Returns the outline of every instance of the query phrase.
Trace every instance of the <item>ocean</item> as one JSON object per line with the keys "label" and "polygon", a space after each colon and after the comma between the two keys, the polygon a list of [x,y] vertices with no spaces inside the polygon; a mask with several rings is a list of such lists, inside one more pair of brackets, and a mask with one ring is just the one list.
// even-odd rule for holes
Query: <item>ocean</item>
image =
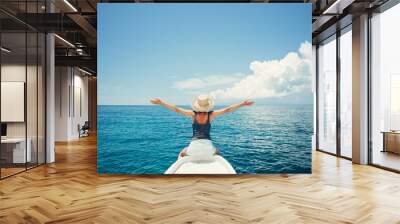
{"label": "ocean", "polygon": [[[296,173],[311,173],[311,137],[313,129],[313,105],[253,105],[222,116],[215,119],[212,124],[211,137],[214,144],[220,151],[222,156],[231,163],[238,174],[250,173],[255,174]],[[99,173],[126,174],[163,174],[169,166],[175,162],[180,151],[190,143],[192,132],[191,119],[183,116],[159,106],[130,106],[98,105],[98,159],[97,168]]]}

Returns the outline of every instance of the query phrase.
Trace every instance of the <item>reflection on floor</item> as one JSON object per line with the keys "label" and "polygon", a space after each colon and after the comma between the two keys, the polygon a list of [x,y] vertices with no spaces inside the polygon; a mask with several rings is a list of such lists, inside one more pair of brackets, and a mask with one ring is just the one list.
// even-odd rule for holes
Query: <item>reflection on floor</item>
{"label": "reflection on floor", "polygon": [[37,164],[35,163],[27,163],[26,165],[24,164],[4,164],[0,165],[2,166],[0,171],[1,175],[0,177],[3,178],[13,175],[26,170],[37,166]]}
{"label": "reflection on floor", "polygon": [[12,168],[1,168],[1,177],[3,178],[11,175],[25,170],[25,166],[24,168],[16,167],[18,168],[14,168],[10,167]]}
{"label": "reflection on floor", "polygon": [[373,164],[374,164],[386,167],[397,170],[400,170],[400,155],[398,154],[393,153],[389,152],[383,152],[376,150],[373,155]]}

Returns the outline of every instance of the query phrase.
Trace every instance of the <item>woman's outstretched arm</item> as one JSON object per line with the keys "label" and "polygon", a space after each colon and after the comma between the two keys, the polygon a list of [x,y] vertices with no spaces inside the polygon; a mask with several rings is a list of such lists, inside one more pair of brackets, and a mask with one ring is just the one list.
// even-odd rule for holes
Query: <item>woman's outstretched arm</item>
{"label": "woman's outstretched arm", "polygon": [[249,100],[246,100],[240,103],[231,105],[225,108],[220,109],[213,112],[211,116],[214,118],[218,116],[222,115],[228,112],[232,112],[244,106],[250,106],[254,104],[254,102]]}
{"label": "woman's outstretched arm", "polygon": [[169,104],[160,100],[161,99],[156,98],[151,100],[150,101],[150,102],[156,105],[160,105],[163,106],[168,109],[176,112],[186,116],[192,117],[194,116],[194,112],[191,110],[184,109],[176,106],[174,105]]}

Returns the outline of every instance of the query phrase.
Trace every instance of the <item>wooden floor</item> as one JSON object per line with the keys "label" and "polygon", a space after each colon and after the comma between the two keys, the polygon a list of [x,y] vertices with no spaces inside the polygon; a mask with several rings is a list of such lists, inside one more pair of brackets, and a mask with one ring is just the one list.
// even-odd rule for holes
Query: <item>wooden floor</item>
{"label": "wooden floor", "polygon": [[0,223],[172,223],[374,223],[400,223],[400,175],[368,166],[353,165],[348,161],[318,152],[313,153],[313,175],[267,175],[259,176],[245,175],[226,177],[109,176],[96,174],[96,140],[92,137],[80,141],[57,145],[56,163],[40,167],[0,181]]}

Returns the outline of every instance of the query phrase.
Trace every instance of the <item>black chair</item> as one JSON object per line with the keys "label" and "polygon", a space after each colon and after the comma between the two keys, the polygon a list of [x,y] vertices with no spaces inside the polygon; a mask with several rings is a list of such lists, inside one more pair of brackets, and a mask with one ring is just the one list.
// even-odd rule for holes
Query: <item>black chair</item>
{"label": "black chair", "polygon": [[90,125],[89,121],[85,121],[84,125],[82,126],[81,127],[78,123],[79,138],[83,137],[87,137],[89,134]]}

